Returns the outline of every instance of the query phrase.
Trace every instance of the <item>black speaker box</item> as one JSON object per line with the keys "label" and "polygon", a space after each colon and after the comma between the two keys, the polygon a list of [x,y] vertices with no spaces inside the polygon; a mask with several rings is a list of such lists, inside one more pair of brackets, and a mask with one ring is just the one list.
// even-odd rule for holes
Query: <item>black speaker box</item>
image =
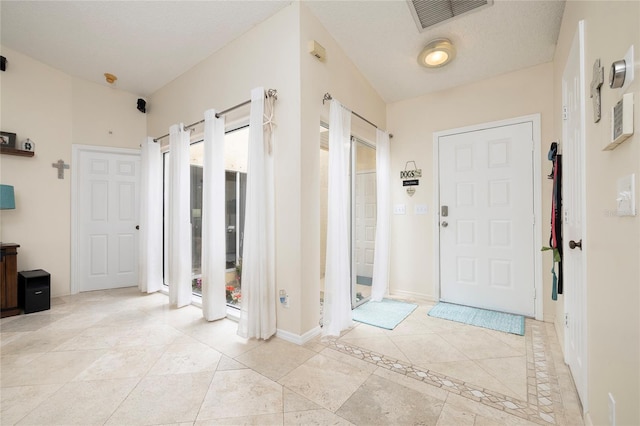
{"label": "black speaker box", "polygon": [[23,309],[25,314],[42,311],[50,309],[50,274],[42,269],[18,272],[18,296],[19,306]]}
{"label": "black speaker box", "polygon": [[144,99],[140,98],[137,101],[137,108],[140,112],[145,113],[146,113],[146,102]]}

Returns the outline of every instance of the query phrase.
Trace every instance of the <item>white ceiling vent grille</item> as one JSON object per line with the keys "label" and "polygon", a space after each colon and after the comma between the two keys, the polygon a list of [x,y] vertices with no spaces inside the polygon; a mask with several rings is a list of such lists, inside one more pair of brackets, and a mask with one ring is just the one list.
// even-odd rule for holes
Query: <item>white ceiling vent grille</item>
{"label": "white ceiling vent grille", "polygon": [[410,9],[420,32],[422,32],[437,24],[447,21],[453,18],[472,11],[476,11],[493,4],[493,0],[407,0]]}

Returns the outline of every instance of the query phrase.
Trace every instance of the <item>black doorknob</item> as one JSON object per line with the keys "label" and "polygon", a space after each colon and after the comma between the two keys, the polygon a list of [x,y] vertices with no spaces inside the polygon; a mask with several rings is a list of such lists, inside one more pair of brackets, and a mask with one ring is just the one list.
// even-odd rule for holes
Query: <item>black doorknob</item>
{"label": "black doorknob", "polygon": [[138,226],[137,224],[135,228],[137,229],[135,230],[137,230],[141,229],[140,228],[139,224]]}
{"label": "black doorknob", "polygon": [[569,245],[570,249],[575,249],[577,246],[581,251],[582,249],[582,240],[580,240],[577,242],[570,240]]}

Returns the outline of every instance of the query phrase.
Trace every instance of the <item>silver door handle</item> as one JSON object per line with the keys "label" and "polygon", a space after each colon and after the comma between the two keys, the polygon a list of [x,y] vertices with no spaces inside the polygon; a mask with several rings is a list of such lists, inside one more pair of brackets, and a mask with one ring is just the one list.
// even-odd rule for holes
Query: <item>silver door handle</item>
{"label": "silver door handle", "polygon": [[441,226],[446,228],[448,226],[448,222],[444,221],[441,223]]}

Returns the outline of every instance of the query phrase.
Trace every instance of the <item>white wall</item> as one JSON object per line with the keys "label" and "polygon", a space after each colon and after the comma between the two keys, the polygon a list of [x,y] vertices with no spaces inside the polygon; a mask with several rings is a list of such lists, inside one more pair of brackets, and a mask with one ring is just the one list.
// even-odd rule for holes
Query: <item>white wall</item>
{"label": "white wall", "polygon": [[[616,420],[618,425],[636,425],[640,423],[640,217],[616,217],[616,179],[632,173],[636,173],[636,198],[640,181],[640,112],[638,107],[640,96],[640,3],[621,1],[594,2],[588,1],[570,1],[566,5],[554,61],[555,81],[554,103],[556,117],[560,114],[562,102],[561,91],[561,80],[571,44],[580,20],[585,19],[585,63],[586,79],[583,94],[587,102],[586,121],[586,146],[587,234],[582,237],[588,248],[586,252],[587,275],[588,383],[588,410],[593,424],[608,424],[608,392],[612,393],[616,401]],[[621,89],[610,89],[607,85],[610,63],[623,57],[631,43],[636,45],[635,81],[630,88],[635,97],[635,134],[612,152],[604,152],[600,150],[606,141],[609,128],[608,112],[622,94]],[[603,119],[597,125],[593,120],[589,86],[592,76],[592,65],[598,57],[605,68],[605,82],[601,89]],[[562,332],[563,304],[559,299],[556,329]],[[561,121],[555,124],[554,135],[560,139],[562,133]]]}
{"label": "white wall", "polygon": [[[51,273],[52,297],[70,294],[70,184],[74,166],[71,162],[71,147],[73,143],[136,148],[145,134],[146,117],[135,109],[137,96],[132,94],[80,80],[45,65],[11,49],[2,47],[2,53],[9,61],[6,72],[0,73],[1,100],[1,130],[17,133],[19,141],[29,138],[36,143],[34,158],[0,155],[0,182],[15,186],[16,210],[1,211],[1,241],[19,243],[18,270],[44,269]],[[57,180],[57,170],[50,165],[61,158],[72,167],[65,172],[65,180]]]}
{"label": "white wall", "polygon": [[[548,241],[551,182],[545,178],[551,168],[551,164],[546,158],[553,131],[553,68],[551,62],[467,85],[391,104],[387,107],[389,127],[394,135],[391,143],[392,203],[406,205],[406,215],[392,215],[391,272],[391,289],[394,293],[412,297],[431,299],[435,298],[434,275],[434,246],[433,223],[438,206],[434,205],[433,156],[433,133],[454,128],[540,113],[542,132],[542,210],[543,214],[542,241]],[[412,197],[408,196],[399,179],[399,171],[404,170],[406,161],[415,161],[423,176]],[[551,256],[543,256],[544,299],[544,318],[552,321],[555,311],[551,297],[551,281],[548,273],[551,268]],[[427,204],[429,214],[420,216],[413,214],[415,204]]]}

